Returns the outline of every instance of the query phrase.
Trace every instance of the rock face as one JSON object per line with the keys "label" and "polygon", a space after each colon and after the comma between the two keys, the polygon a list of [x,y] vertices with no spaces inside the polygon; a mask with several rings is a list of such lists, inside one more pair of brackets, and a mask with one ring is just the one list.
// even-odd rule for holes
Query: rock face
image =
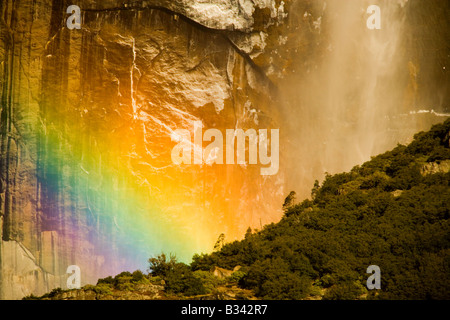
{"label": "rock face", "polygon": [[219,267],[215,267],[211,272],[213,275],[221,279],[223,279],[227,277],[230,277],[233,273],[233,271],[231,270],[224,269]]}
{"label": "rock face", "polygon": [[422,175],[426,175],[440,173],[448,173],[450,170],[450,160],[443,160],[445,161],[433,162],[429,163],[423,166],[421,170]]}
{"label": "rock face", "polygon": [[[97,278],[127,269],[145,266],[146,258],[163,250],[173,252],[187,260],[197,250],[207,251],[218,235],[225,231],[230,240],[241,235],[247,227],[275,220],[278,216],[273,205],[283,195],[282,186],[273,179],[259,176],[259,168],[204,166],[175,167],[171,160],[171,133],[176,129],[191,129],[194,120],[201,120],[205,128],[228,129],[277,128],[277,112],[270,109],[273,99],[271,82],[249,57],[254,45],[245,42],[245,52],[227,35],[226,30],[251,30],[253,23],[254,2],[243,2],[245,11],[228,2],[157,1],[136,5],[113,1],[99,3],[92,1],[81,2],[83,27],[80,31],[66,28],[66,3],[58,1],[7,1],[1,3],[2,21],[2,148],[1,211],[2,221],[1,286],[3,298],[19,298],[30,293],[41,294],[54,287],[66,287],[66,270],[69,265],[80,265],[83,283],[95,282]],[[273,199],[257,209],[257,196]],[[244,204],[240,199],[251,194],[253,199]],[[262,44],[248,31],[256,46]],[[268,19],[278,22],[278,14]]]}
{"label": "rock face", "polygon": [[[0,167],[0,298],[15,299],[31,294],[40,295],[56,287],[66,287],[68,265],[80,265],[83,284],[126,270],[145,267],[146,258],[162,251],[173,252],[187,262],[194,252],[209,251],[218,235],[224,232],[228,241],[242,237],[249,226],[258,228],[280,218],[282,201],[290,189],[306,196],[314,180],[326,172],[341,171],[398,142],[406,142],[418,129],[425,129],[448,113],[448,50],[444,40],[448,27],[448,2],[404,1],[385,4],[386,13],[392,21],[380,34],[368,34],[365,25],[367,2],[341,6],[340,1],[272,0],[205,0],[103,1],[81,0],[76,3],[56,0],[3,0],[0,4],[0,77],[1,114]],[[186,129],[192,132],[194,121],[201,121],[205,129],[280,129],[280,171],[274,176],[260,176],[261,165],[174,165],[171,159],[174,129]],[[81,8],[81,29],[67,29],[67,8],[74,3]],[[435,111],[424,119],[421,113],[410,113],[432,105]],[[422,19],[423,29],[417,29],[416,19]],[[416,12],[426,12],[433,23]],[[426,52],[438,52],[432,58]]]}

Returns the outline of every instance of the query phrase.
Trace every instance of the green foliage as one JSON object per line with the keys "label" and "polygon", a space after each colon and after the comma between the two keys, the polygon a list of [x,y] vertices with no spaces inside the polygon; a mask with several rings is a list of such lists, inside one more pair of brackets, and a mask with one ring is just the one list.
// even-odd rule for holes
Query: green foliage
{"label": "green foliage", "polygon": [[[98,294],[109,295],[113,295],[113,290],[128,291],[134,291],[137,284],[146,284],[150,283],[146,275],[143,274],[141,270],[137,270],[132,273],[127,271],[119,274],[114,277],[114,278],[110,276],[106,278],[99,279],[96,286],[90,286],[88,289],[95,291]],[[84,289],[88,288],[85,285]]]}
{"label": "green foliage", "polygon": [[314,203],[312,201],[308,200],[304,200],[301,204],[297,204],[290,207],[284,212],[286,217],[288,217],[292,215],[297,214],[297,215],[301,213],[307,209],[312,208]]}
{"label": "green foliage", "polygon": [[132,273],[132,277],[131,281],[134,283],[148,283],[148,280],[144,274],[139,270],[137,270]]}
{"label": "green foliage", "polygon": [[105,295],[113,295],[113,286],[110,284],[105,283],[101,283],[94,287],[93,288],[94,292],[98,294]]}
{"label": "green foliage", "polygon": [[[225,243],[223,233],[219,238],[212,254],[194,255],[190,266],[178,262],[174,254],[168,257],[164,254],[149,259],[151,275],[150,280],[140,271],[128,272],[98,280],[97,286],[85,287],[102,295],[111,295],[114,290],[133,290],[137,284],[148,283],[161,284],[164,279],[166,292],[189,297],[216,292],[218,285],[238,285],[243,288],[253,290],[257,297],[268,299],[300,299],[324,294],[323,299],[335,300],[358,299],[450,299],[450,173],[439,173],[422,176],[421,169],[427,162],[439,162],[450,158],[450,119],[444,123],[433,127],[430,131],[417,134],[413,142],[408,146],[399,145],[393,150],[377,156],[363,165],[354,167],[350,172],[327,176],[321,187],[317,180],[312,191],[312,199],[295,204],[295,193],[291,192],[283,205],[284,215],[280,222],[267,225],[258,233],[248,229],[244,240]],[[369,291],[365,288],[367,267],[374,264],[382,269],[381,290]],[[209,272],[215,266],[231,270],[238,265],[243,267],[224,280],[220,280]],[[40,298],[53,298],[65,291],[59,288]],[[37,299],[31,295],[25,299]]]}
{"label": "green foliage", "polygon": [[39,300],[42,298],[37,296],[36,296],[33,294],[31,294],[31,295],[23,297],[22,300]]}
{"label": "green foliage", "polygon": [[115,280],[114,287],[121,291],[133,291],[134,289],[134,284],[131,282],[132,278],[131,273],[127,272],[116,276],[114,279]]}
{"label": "green foliage", "polygon": [[214,246],[214,251],[217,251],[221,249],[222,248],[223,248],[225,240],[225,234],[221,233],[223,234],[220,234]]}
{"label": "green foliage", "polygon": [[163,252],[161,255],[149,259],[150,269],[152,271],[152,275],[160,278],[165,281],[165,288],[167,292],[175,294],[181,294],[187,296],[192,296],[205,294],[207,291],[200,278],[195,276],[192,268],[185,264],[177,262],[176,256],[172,255],[171,254],[168,260],[166,256]]}
{"label": "green foliage", "polygon": [[325,300],[355,300],[361,297],[367,290],[360,282],[356,282],[346,281],[333,286],[326,293],[323,298]]}
{"label": "green foliage", "polygon": [[240,282],[240,285],[245,288],[254,289],[256,295],[264,299],[275,299],[279,300],[286,299],[300,299],[304,298],[308,295],[311,284],[311,280],[307,276],[302,276],[294,272],[289,268],[289,264],[279,257],[272,259],[267,259],[263,261],[257,261],[251,266],[247,274],[243,276]]}
{"label": "green foliage", "polygon": [[244,272],[240,270],[233,272],[232,274],[227,280],[231,282],[235,282],[237,283],[239,282],[247,275],[246,272]]}
{"label": "green foliage", "polygon": [[[414,141],[408,146],[399,146],[346,173],[327,176],[321,187],[317,181],[312,191],[312,200],[306,200],[297,205],[293,201],[295,194],[291,193],[286,199],[284,206],[284,217],[279,223],[266,226],[259,232],[246,235],[245,239],[223,245],[220,250],[208,255],[194,255],[191,270],[210,270],[214,265],[231,270],[237,265],[243,266],[247,272],[239,275],[239,285],[243,288],[252,289],[258,297],[269,299],[301,299],[325,290],[324,299],[359,299],[365,296],[369,299],[450,299],[450,173],[439,173],[423,176],[420,169],[428,162],[449,159],[450,150],[449,145],[450,119],[443,124],[435,126],[429,131],[417,134]],[[366,269],[371,263],[380,266],[382,273],[382,290],[369,292],[365,289]]]}
{"label": "green foliage", "polygon": [[407,153],[414,155],[428,155],[433,154],[433,152],[441,146],[449,148],[448,141],[449,126],[450,121],[448,120],[443,123],[433,126],[430,131],[426,132],[420,132],[414,136],[414,140],[407,148]]}
{"label": "green foliage", "polygon": [[[207,294],[216,292],[216,288],[220,285],[224,285],[224,280],[221,279],[213,275],[211,272],[207,271],[198,270],[194,272],[193,271],[194,278],[195,277],[200,280],[204,287],[205,291],[199,291],[202,292],[207,293]],[[201,294],[203,293],[198,293]]]}
{"label": "green foliage", "polygon": [[284,202],[283,207],[284,212],[287,212],[294,204],[295,206],[296,194],[293,190],[286,198]]}
{"label": "green foliage", "polygon": [[160,256],[150,258],[148,261],[150,265],[150,270],[153,276],[160,276],[163,278],[174,268],[177,263],[177,260],[175,255],[170,254],[169,258],[168,259],[164,253],[163,253],[159,255]]}
{"label": "green foliage", "polygon": [[214,254],[208,255],[210,254],[195,254],[192,259],[191,268],[194,271],[199,270],[208,271],[212,268],[211,267],[218,264],[217,262],[217,258]]}
{"label": "green foliage", "polygon": [[[106,296],[112,296],[116,295],[115,291],[135,291],[136,285],[145,284],[150,284],[150,281],[147,276],[143,274],[141,270],[138,270],[131,273],[127,271],[119,274],[114,277],[109,276],[105,278],[98,280],[96,285],[87,284],[81,288],[81,290],[88,291],[93,291],[97,295],[96,298],[98,299],[102,299]],[[62,292],[63,293],[71,290],[64,290],[60,288],[56,288],[50,292],[40,297],[37,297],[33,295],[23,298],[26,300],[57,299],[61,299]]]}
{"label": "green foliage", "polygon": [[447,148],[441,145],[440,145],[432,151],[430,156],[428,157],[427,162],[439,162],[445,160],[450,160],[450,148]]}
{"label": "green foliage", "polygon": [[187,296],[194,296],[199,295],[206,294],[207,291],[200,278],[195,276],[190,267],[183,263],[176,263],[172,269],[168,272],[164,278],[166,285],[166,290],[171,293],[180,294]]}
{"label": "green foliage", "polygon": [[46,299],[51,299],[56,297],[67,291],[68,290],[64,290],[61,288],[56,288],[51,291],[51,292],[44,295],[38,298],[32,295],[32,296],[27,297],[26,301],[27,300]]}
{"label": "green foliage", "polygon": [[108,278],[99,279],[97,282],[97,285],[104,284],[109,284],[113,285],[114,283],[114,278],[110,276],[106,277]]}
{"label": "green foliage", "polygon": [[150,277],[149,280],[150,283],[154,285],[161,285],[161,284],[163,280],[162,278],[158,276],[153,276],[155,277]]}
{"label": "green foliage", "polygon": [[95,287],[94,285],[88,284],[86,285],[82,288],[82,289],[86,291],[91,290],[93,291]]}

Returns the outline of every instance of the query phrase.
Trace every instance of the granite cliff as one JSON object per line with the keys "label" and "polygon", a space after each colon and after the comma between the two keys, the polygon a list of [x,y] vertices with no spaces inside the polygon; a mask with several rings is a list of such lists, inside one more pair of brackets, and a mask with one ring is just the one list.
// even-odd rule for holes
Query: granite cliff
{"label": "granite cliff", "polygon": [[[96,282],[98,278],[141,267],[147,257],[162,250],[175,252],[186,261],[197,251],[208,251],[221,232],[230,240],[242,237],[248,227],[260,227],[281,217],[280,204],[290,189],[306,195],[310,185],[325,172],[342,171],[377,153],[410,139],[415,132],[429,127],[448,113],[449,90],[448,81],[448,3],[444,1],[378,1],[390,22],[373,38],[365,27],[367,1],[343,5],[339,1],[277,0],[191,0],[117,1],[1,0],[0,5],[0,82],[1,112],[0,153],[0,299],[15,299],[31,294],[40,295],[56,287],[66,287],[66,267],[75,264],[81,267],[83,284]],[[264,177],[259,174],[259,166],[173,166],[170,160],[171,132],[176,128],[188,128],[197,119],[206,127],[220,129],[281,128],[280,169],[276,176]],[[81,29],[67,29],[67,7],[75,4],[81,8]],[[418,113],[423,108],[433,108],[432,112]]]}

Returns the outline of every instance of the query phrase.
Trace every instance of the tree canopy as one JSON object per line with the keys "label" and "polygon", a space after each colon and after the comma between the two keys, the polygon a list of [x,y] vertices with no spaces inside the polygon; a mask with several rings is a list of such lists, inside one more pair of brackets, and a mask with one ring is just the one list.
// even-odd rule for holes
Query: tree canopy
{"label": "tree canopy", "polygon": [[[450,293],[450,172],[426,172],[422,169],[432,162],[438,167],[442,162],[450,159],[450,119],[442,124],[436,125],[429,131],[416,134],[412,143],[407,146],[399,145],[391,151],[382,154],[346,173],[327,175],[321,186],[317,181],[312,191],[312,200],[295,203],[295,193],[291,192],[283,205],[285,214],[280,222],[268,225],[256,233],[247,232],[245,239],[226,244],[218,251],[209,254],[195,255],[191,264],[192,270],[208,270],[214,266],[231,269],[240,264],[245,273],[239,283],[242,288],[254,289],[257,296],[267,299],[302,299],[312,295],[318,295],[325,299],[450,299]],[[366,272],[368,265],[378,265],[381,269],[381,290],[367,291],[366,281],[369,276]]]}

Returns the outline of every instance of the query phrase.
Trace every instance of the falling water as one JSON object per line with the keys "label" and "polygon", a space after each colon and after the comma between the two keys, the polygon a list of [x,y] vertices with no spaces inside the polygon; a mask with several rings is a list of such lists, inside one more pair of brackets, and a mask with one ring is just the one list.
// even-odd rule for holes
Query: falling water
{"label": "falling water", "polygon": [[[325,172],[343,172],[400,143],[407,143],[417,131],[425,130],[449,114],[450,24],[450,2],[446,0],[323,0],[157,1],[162,7],[145,7],[153,1],[79,1],[83,11],[82,30],[63,29],[67,15],[64,1],[0,0],[0,98],[1,102],[0,166],[0,298],[19,298],[28,293],[43,294],[51,288],[65,285],[67,265],[77,265],[83,270],[82,281],[96,282],[97,278],[143,267],[150,255],[173,252],[187,263],[194,253],[209,252],[218,236],[224,232],[227,242],[243,237],[248,227],[260,228],[281,218],[283,198],[292,190],[298,191],[298,201],[309,195],[314,180],[323,178]],[[280,171],[273,178],[261,177],[259,168],[251,166],[177,166],[171,161],[172,133],[200,120],[204,127],[226,130],[238,128],[280,129]],[[381,9],[381,30],[367,29],[368,8],[375,4]]]}
{"label": "falling water", "polygon": [[[299,191],[303,196],[308,196],[314,180],[324,176],[324,172],[333,173],[345,171],[370,159],[370,157],[394,147],[398,143],[406,143],[414,132],[429,128],[431,122],[419,123],[411,117],[395,123],[398,117],[417,108],[417,62],[410,58],[407,37],[409,30],[406,25],[407,0],[391,1],[380,0],[348,1],[336,1],[317,2],[315,10],[305,12],[302,17],[311,17],[313,27],[325,44],[317,43],[317,47],[324,46],[323,50],[315,49],[313,61],[289,80],[289,84],[285,94],[288,98],[288,112],[289,170],[295,173],[292,180],[291,189]],[[381,29],[369,29],[366,24],[371,14],[366,11],[370,5],[378,5],[381,10]]]}

